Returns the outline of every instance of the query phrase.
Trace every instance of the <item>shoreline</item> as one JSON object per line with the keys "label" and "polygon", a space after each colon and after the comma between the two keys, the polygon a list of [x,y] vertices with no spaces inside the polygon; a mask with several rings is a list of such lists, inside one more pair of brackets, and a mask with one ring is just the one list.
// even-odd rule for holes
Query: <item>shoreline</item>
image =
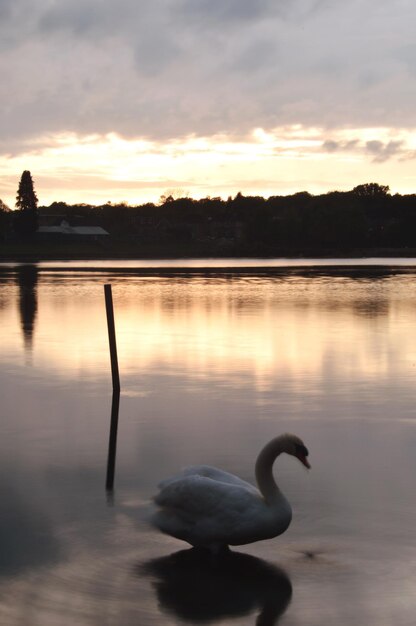
{"label": "shoreline", "polygon": [[163,261],[188,260],[226,260],[230,262],[234,259],[251,261],[255,260],[264,261],[278,260],[299,261],[306,260],[343,260],[398,259],[416,259],[416,248],[385,248],[342,250],[308,250],[296,251],[284,249],[266,252],[241,250],[232,254],[222,251],[215,254],[206,250],[197,251],[193,250],[164,250],[159,248],[150,250],[142,251],[142,254],[128,254],[114,253],[104,254],[102,249],[99,254],[96,250],[78,250],[70,255],[67,251],[45,250],[40,253],[36,250],[3,251],[0,246],[0,263],[21,263],[34,264],[44,262],[98,262],[147,261],[158,260]]}
{"label": "shoreline", "polygon": [[79,250],[75,253],[52,250],[36,251],[32,250],[4,251],[0,249],[0,263],[33,263],[44,262],[95,261],[99,262],[106,261],[138,261],[163,260],[170,261],[182,259],[186,260],[195,259],[230,259],[260,259],[268,260],[277,259],[300,260],[313,259],[369,259],[396,258],[405,259],[416,258],[416,248],[397,249],[389,248],[342,250],[302,250],[296,251],[284,249],[273,251],[262,252],[258,250],[250,252],[246,250],[236,251],[232,253],[224,251],[217,251],[214,255],[213,251],[201,250],[198,254],[197,250],[169,250],[157,249],[142,251],[142,253],[130,254],[115,253],[112,251],[107,254],[91,250]]}

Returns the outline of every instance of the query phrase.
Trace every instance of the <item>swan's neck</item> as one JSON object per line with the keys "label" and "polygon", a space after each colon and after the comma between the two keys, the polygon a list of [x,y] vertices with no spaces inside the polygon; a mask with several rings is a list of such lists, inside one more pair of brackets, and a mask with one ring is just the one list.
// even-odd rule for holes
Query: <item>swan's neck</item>
{"label": "swan's neck", "polygon": [[274,479],[272,470],[274,462],[279,454],[284,451],[282,437],[277,437],[268,443],[261,451],[257,459],[255,467],[255,474],[258,487],[266,502],[270,503],[274,502],[282,497],[282,494]]}

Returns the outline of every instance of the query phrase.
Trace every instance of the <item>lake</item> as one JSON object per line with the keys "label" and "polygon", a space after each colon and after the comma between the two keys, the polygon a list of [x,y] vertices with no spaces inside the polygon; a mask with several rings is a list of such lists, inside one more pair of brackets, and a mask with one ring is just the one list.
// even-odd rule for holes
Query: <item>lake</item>
{"label": "lake", "polygon": [[[329,623],[341,626],[411,626],[416,612],[416,259],[280,260],[203,260],[0,264],[0,318],[2,333],[0,365],[1,416],[0,437],[0,623],[10,626],[105,626],[205,624],[316,626]],[[278,457],[274,476],[293,507],[293,523],[281,537],[232,549],[234,554],[223,564],[197,558],[186,544],[156,532],[146,521],[158,481],[187,465],[203,463],[220,467],[253,482],[256,454],[268,440],[285,431],[299,435],[310,450],[311,471],[289,456]],[[114,487],[106,491],[112,388],[103,285],[112,284],[121,385]]]}

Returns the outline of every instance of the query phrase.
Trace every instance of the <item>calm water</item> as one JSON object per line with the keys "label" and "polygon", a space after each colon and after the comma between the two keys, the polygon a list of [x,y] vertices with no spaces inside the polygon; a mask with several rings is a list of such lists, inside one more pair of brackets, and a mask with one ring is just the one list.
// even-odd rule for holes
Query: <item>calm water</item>
{"label": "calm water", "polygon": [[[0,361],[1,420],[0,431],[0,623],[9,626],[106,626],[204,624],[411,626],[416,612],[416,260],[366,262],[316,262],[232,262],[233,270],[223,270],[219,262],[177,263],[45,263],[34,266],[0,265],[1,356]],[[279,458],[274,475],[294,508],[293,524],[282,537],[242,548],[222,567],[195,559],[183,543],[159,534],[147,526],[148,502],[159,480],[186,465],[200,462],[217,465],[252,481],[255,456],[268,439],[286,430],[300,435],[310,449],[311,471],[307,472],[294,458]],[[111,404],[111,383],[103,291],[103,283],[112,282],[122,383],[114,492],[107,495],[105,487]]]}

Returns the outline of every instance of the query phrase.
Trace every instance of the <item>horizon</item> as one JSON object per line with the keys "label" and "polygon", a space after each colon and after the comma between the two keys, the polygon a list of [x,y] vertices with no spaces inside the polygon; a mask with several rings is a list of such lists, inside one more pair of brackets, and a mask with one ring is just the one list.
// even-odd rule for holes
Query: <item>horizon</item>
{"label": "horizon", "polygon": [[[48,204],[39,202],[37,208],[49,208],[54,204],[64,204],[70,207],[79,205],[99,208],[101,206],[116,206],[124,205],[130,208],[138,208],[152,204],[156,206],[162,206],[165,202],[165,198],[171,198],[171,201],[188,200],[196,202],[207,200],[219,200],[224,203],[230,200],[235,200],[238,195],[247,198],[261,198],[267,201],[274,198],[289,198],[295,195],[307,194],[311,197],[316,197],[329,195],[333,193],[351,193],[358,187],[369,185],[377,185],[381,187],[387,187],[386,195],[390,196],[399,195],[397,196],[416,195],[415,190],[405,194],[392,191],[389,185],[384,185],[371,180],[365,183],[361,183],[349,189],[333,189],[315,193],[312,193],[304,189],[300,189],[291,193],[264,195],[259,193],[255,194],[245,194],[239,191],[226,197],[218,195],[203,195],[196,197],[192,196],[188,193],[181,194],[179,189],[171,189],[154,201],[148,200],[134,204],[127,201],[113,201],[110,199],[103,203],[75,202],[71,203],[64,200],[54,200]],[[11,211],[18,211],[19,207],[11,206],[6,204]],[[36,189],[34,185],[35,193]]]}

